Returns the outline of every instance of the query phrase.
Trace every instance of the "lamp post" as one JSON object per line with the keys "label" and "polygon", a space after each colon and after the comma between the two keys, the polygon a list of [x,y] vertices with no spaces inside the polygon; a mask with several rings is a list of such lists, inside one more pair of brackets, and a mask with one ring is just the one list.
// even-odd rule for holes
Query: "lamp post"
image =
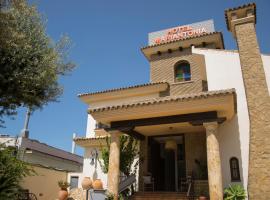
{"label": "lamp post", "polygon": [[31,113],[31,109],[32,108],[28,107],[26,115],[24,127],[21,132],[21,136],[25,138],[28,138],[29,136],[29,130],[28,129],[29,121]]}

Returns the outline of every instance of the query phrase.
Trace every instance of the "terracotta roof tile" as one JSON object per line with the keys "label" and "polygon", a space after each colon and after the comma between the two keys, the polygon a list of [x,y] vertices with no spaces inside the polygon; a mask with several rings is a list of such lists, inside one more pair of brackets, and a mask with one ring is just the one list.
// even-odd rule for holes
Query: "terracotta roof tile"
{"label": "terracotta roof tile", "polygon": [[162,84],[169,84],[166,82],[157,82],[153,83],[148,83],[136,85],[124,87],[111,89],[107,90],[100,91],[87,93],[78,94],[78,97],[86,96],[91,95],[106,93],[117,91],[130,89],[144,87],[155,85]]}
{"label": "terracotta roof tile", "polygon": [[42,143],[37,140],[35,140],[27,138],[22,138],[21,146],[24,148],[29,149],[43,153],[49,155],[57,157],[64,159],[73,161],[78,163],[83,164],[83,157],[63,150],[55,147],[50,146],[44,143]]}
{"label": "terracotta roof tile", "polygon": [[77,137],[73,139],[75,142],[78,141],[90,141],[103,140],[107,138],[109,136],[98,136],[96,137]]}
{"label": "terracotta roof tile", "polygon": [[141,48],[141,50],[154,47],[163,45],[179,41],[182,41],[192,39],[201,37],[211,35],[217,34],[221,34],[222,38],[222,42],[224,47],[223,35],[222,37],[222,32],[211,32],[209,33],[204,33],[202,34],[189,37],[180,39],[172,40],[171,41],[158,44],[155,44],[147,46]]}
{"label": "terracotta roof tile", "polygon": [[229,89],[225,90],[220,90],[214,91],[202,92],[194,94],[190,94],[174,96],[169,96],[165,97],[155,98],[147,100],[129,103],[127,103],[116,105],[101,107],[90,109],[88,109],[88,112],[91,113],[107,111],[112,110],[117,110],[123,108],[135,107],[145,105],[151,105],[155,104],[162,103],[177,101],[187,101],[193,99],[198,99],[216,96],[231,94],[235,94],[235,89]]}
{"label": "terracotta roof tile", "polygon": [[230,8],[225,10],[225,16],[227,27],[228,31],[229,30],[229,26],[228,17],[227,13],[233,11],[240,9],[246,8],[252,6],[254,6],[254,10],[255,22],[256,25],[256,4],[254,3],[247,3],[249,4],[245,4],[234,8]]}

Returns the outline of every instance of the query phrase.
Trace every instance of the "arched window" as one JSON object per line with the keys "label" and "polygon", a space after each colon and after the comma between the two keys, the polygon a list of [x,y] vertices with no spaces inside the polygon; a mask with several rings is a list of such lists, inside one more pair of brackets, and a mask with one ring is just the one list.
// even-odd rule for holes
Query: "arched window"
{"label": "arched window", "polygon": [[230,165],[231,177],[231,181],[240,181],[240,175],[239,166],[239,162],[237,158],[236,157],[232,157],[230,160]]}
{"label": "arched window", "polygon": [[187,61],[182,61],[184,62],[180,62],[176,64],[175,69],[175,80],[178,81],[189,81],[191,80],[191,76],[190,65]]}

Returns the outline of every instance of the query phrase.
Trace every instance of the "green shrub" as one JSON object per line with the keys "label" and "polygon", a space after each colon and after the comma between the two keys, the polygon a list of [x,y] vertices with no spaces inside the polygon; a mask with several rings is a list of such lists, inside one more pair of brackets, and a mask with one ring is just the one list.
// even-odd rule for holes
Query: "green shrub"
{"label": "green shrub", "polygon": [[31,166],[17,158],[19,153],[18,153],[16,148],[11,147],[7,147],[3,144],[0,143],[0,200],[17,200],[17,196],[20,192],[21,188],[20,183],[25,177],[36,174]]}
{"label": "green shrub", "polygon": [[58,182],[58,186],[62,189],[66,189],[71,185],[66,181],[61,180],[59,181]]}
{"label": "green shrub", "polygon": [[[106,192],[106,196],[105,200],[113,200],[114,199],[114,195],[112,193]],[[124,200],[124,197],[120,194],[118,197],[119,200]]]}
{"label": "green shrub", "polygon": [[229,185],[229,187],[227,187],[224,191],[224,200],[244,200],[246,198],[246,194],[245,190],[242,185],[236,184],[234,185]]}

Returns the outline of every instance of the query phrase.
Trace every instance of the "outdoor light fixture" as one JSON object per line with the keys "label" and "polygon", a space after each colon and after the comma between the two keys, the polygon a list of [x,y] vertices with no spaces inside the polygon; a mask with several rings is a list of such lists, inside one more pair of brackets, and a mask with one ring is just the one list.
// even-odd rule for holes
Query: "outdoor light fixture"
{"label": "outdoor light fixture", "polygon": [[167,140],[165,143],[165,149],[170,150],[176,150],[177,149],[177,145],[175,141],[173,140]]}
{"label": "outdoor light fixture", "polygon": [[91,150],[90,155],[90,161],[91,159],[90,164],[93,165],[95,164],[95,159],[96,161],[98,156],[98,152],[95,148]]}

